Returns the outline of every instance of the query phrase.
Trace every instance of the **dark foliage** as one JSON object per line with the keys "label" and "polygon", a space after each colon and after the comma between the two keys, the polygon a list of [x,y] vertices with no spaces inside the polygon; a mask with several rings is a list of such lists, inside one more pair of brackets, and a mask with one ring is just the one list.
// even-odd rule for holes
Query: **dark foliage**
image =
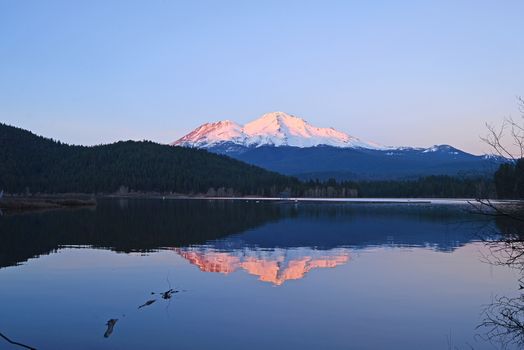
{"label": "dark foliage", "polygon": [[391,198],[482,198],[490,195],[493,191],[492,180],[482,177],[455,177],[443,175],[423,177],[415,180],[365,181],[347,181],[337,182],[333,179],[327,181],[322,183],[318,181],[310,181],[305,184],[304,192],[308,194],[316,189],[316,192],[320,194],[327,193],[327,197],[331,193],[339,194],[340,193],[350,194],[356,191],[359,197],[374,198],[380,197]]}
{"label": "dark foliage", "polygon": [[[479,198],[491,193],[491,182],[483,178],[440,176],[429,176],[414,180],[378,181],[338,181],[331,179],[325,181],[313,180],[302,182],[295,178],[268,171],[222,155],[213,154],[203,150],[176,147],[145,141],[123,141],[111,144],[88,147],[69,145],[36,135],[26,130],[0,124],[0,188],[9,193],[108,193],[133,191],[192,194],[205,194],[209,196],[224,196],[247,195],[291,197],[460,197]],[[514,176],[516,170],[509,165],[503,165],[497,174],[507,171],[504,176]],[[524,191],[524,180],[520,179],[518,188]],[[498,182],[505,184],[510,183],[504,178]]]}
{"label": "dark foliage", "polygon": [[524,159],[522,158],[510,163],[502,164],[496,172],[494,178],[497,194],[499,198],[518,199],[524,198]]}
{"label": "dark foliage", "polygon": [[415,180],[399,181],[386,181],[360,182],[358,185],[360,195],[366,197],[372,197],[381,196],[385,197],[414,198],[420,197],[433,198],[480,198],[487,197],[493,192],[491,179],[483,177],[456,177],[443,175],[423,177]]}
{"label": "dark foliage", "polygon": [[138,191],[150,191],[184,193],[206,193],[210,188],[221,189],[224,194],[246,194],[269,195],[297,185],[299,180],[272,172],[223,156],[209,153],[203,150],[191,149],[162,145],[147,141],[138,142],[128,141],[90,147],[69,145],[39,136],[22,129],[0,124],[0,188],[12,193],[32,192],[59,193],[72,192],[95,193],[112,193],[121,188]]}

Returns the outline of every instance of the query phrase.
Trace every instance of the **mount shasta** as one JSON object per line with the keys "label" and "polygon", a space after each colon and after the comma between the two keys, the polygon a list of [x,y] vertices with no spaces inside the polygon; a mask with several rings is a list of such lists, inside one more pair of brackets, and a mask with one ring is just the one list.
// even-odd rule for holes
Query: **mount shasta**
{"label": "mount shasta", "polygon": [[263,115],[259,118],[242,126],[230,120],[204,124],[171,144],[175,146],[206,149],[211,152],[226,155],[270,170],[304,179],[322,179],[353,180],[372,179],[376,180],[393,179],[405,179],[431,175],[450,175],[473,176],[485,175],[494,172],[504,159],[489,155],[479,156],[470,154],[448,145],[436,145],[429,148],[403,147],[390,147],[363,140],[332,128],[323,128],[312,126],[301,118],[281,112],[271,112]]}

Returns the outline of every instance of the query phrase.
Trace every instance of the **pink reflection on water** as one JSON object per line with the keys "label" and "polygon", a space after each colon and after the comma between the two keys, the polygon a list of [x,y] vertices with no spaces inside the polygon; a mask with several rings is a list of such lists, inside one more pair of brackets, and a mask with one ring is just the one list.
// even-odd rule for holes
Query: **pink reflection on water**
{"label": "pink reflection on water", "polygon": [[286,281],[304,278],[307,273],[313,269],[332,268],[345,264],[351,259],[348,249],[341,248],[327,251],[322,251],[304,248],[293,250],[278,249],[270,250],[246,250],[227,252],[214,250],[208,247],[190,247],[186,248],[173,248],[174,251],[204,272],[216,272],[224,274],[228,274],[238,270],[244,270],[252,275],[259,276],[259,280],[281,286]]}

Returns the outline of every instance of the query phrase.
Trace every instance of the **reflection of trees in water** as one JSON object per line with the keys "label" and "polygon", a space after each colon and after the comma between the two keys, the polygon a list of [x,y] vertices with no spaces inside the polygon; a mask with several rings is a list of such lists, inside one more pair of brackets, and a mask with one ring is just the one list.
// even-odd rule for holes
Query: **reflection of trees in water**
{"label": "reflection of trees in water", "polygon": [[480,326],[486,330],[485,338],[495,343],[499,343],[504,348],[510,345],[516,345],[520,347],[524,346],[524,293],[519,296],[511,298],[505,296],[497,298],[483,310],[483,314],[484,318]]}
{"label": "reflection of trees in water", "polygon": [[497,217],[496,223],[499,230],[499,238],[494,240],[483,240],[489,249],[489,255],[485,256],[487,262],[497,266],[505,266],[519,271],[519,277],[516,283],[516,287],[520,292],[513,296],[496,296],[490,304],[485,307],[482,313],[483,317],[482,321],[478,328],[484,330],[484,338],[504,349],[513,346],[520,348],[524,346],[524,294],[522,291],[524,288],[523,282],[524,278],[524,213],[521,209],[520,211],[513,211],[511,215],[505,215],[505,213],[495,213]]}
{"label": "reflection of trees in water", "polygon": [[202,243],[246,230],[278,219],[281,215],[276,207],[264,204],[213,201],[133,200],[126,201],[100,200],[97,209],[65,210],[37,213],[32,213],[2,217],[0,223],[0,267],[15,265],[33,257],[47,254],[65,246],[87,246],[111,249],[118,252],[148,252],[164,247],[179,246]]}
{"label": "reflection of trees in water", "polygon": [[[310,246],[331,248],[343,245],[385,244],[388,231],[395,232],[396,243],[410,245],[424,245],[428,243],[446,251],[471,240],[466,231],[474,232],[469,222],[459,229],[447,230],[445,225],[454,225],[465,219],[463,210],[436,206],[383,205],[311,204],[276,203],[248,201],[186,200],[121,200],[99,200],[97,209],[66,210],[5,216],[0,219],[0,267],[16,265],[28,259],[53,252],[65,246],[88,246],[122,252],[149,252],[165,247],[180,247],[204,243],[214,240],[220,240],[235,234],[244,234],[244,238],[253,239],[251,243],[270,248],[276,246]],[[255,234],[247,238],[244,233],[269,223],[284,219],[293,219],[293,223],[279,225],[282,234],[264,233],[263,237]],[[311,227],[311,222],[324,225],[330,224],[330,231],[319,236],[317,230]],[[450,231],[449,237],[441,233]]]}
{"label": "reflection of trees in water", "polygon": [[485,239],[484,241],[489,250],[490,254],[486,257],[486,261],[494,265],[501,266],[505,266],[517,269],[524,273],[524,221],[518,220],[512,217],[501,217],[496,218],[497,229],[499,231],[497,236],[491,235],[491,237],[498,237],[495,239]]}

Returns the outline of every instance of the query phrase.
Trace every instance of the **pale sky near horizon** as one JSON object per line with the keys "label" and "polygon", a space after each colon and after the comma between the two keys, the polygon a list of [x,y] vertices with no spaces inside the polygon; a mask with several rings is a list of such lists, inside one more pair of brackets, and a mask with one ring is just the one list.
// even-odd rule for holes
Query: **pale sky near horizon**
{"label": "pale sky near horizon", "polygon": [[524,94],[524,1],[161,1],[32,1],[0,0],[0,122],[25,128],[39,134],[73,144],[99,144],[125,139],[147,139],[163,143],[172,142],[203,123],[227,119],[243,124],[267,112],[282,111],[302,117],[315,126],[332,127],[358,137],[387,145],[428,146],[447,143],[476,154],[489,150],[478,138],[486,133],[485,122],[498,123],[506,116],[520,117],[515,96]]}

